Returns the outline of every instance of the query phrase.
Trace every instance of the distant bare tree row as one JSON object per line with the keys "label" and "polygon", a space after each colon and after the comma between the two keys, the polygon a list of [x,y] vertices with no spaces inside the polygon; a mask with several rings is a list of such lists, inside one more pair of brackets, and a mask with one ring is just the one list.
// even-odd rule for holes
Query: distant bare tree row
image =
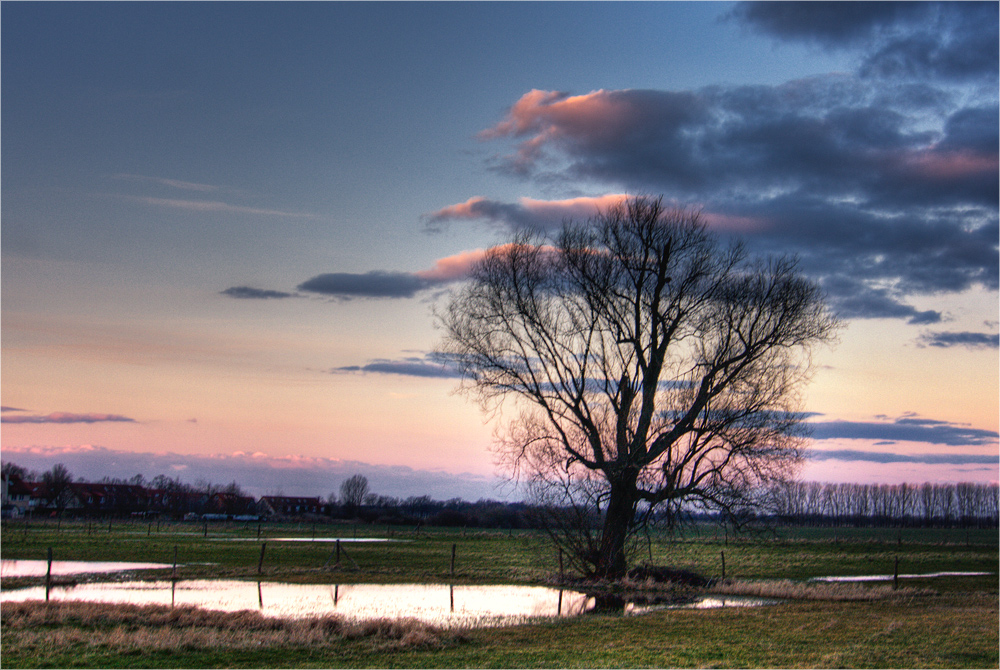
{"label": "distant bare tree row", "polygon": [[972,483],[877,484],[798,482],[792,481],[771,487],[772,505],[783,522],[829,525],[893,526],[899,525],[979,527],[997,527],[1000,502],[1000,487],[995,483],[988,484]]}

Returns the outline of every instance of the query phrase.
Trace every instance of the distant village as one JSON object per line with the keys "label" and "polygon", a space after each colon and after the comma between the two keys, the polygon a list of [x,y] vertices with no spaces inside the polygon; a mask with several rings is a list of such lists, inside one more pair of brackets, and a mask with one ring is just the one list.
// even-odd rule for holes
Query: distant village
{"label": "distant village", "polygon": [[3,513],[5,518],[63,515],[92,517],[114,515],[150,516],[167,515],[177,518],[215,520],[255,520],[266,518],[329,514],[329,504],[318,497],[263,496],[259,498],[235,493],[223,492],[175,491],[122,483],[95,483],[77,482],[69,483],[57,494],[47,482],[30,482],[14,477],[4,477],[2,484]]}
{"label": "distant village", "polygon": [[364,475],[354,475],[341,482],[338,490],[326,498],[276,495],[250,496],[235,482],[221,486],[203,482],[193,485],[162,475],[148,481],[138,474],[129,481],[109,478],[99,482],[76,481],[65,467],[59,464],[44,473],[29,472],[14,464],[4,462],[2,473],[2,515],[4,519],[99,518],[158,518],[182,521],[257,521],[354,519],[369,522],[410,525],[463,526],[506,528],[524,528],[532,525],[530,506],[524,503],[487,500],[468,502],[457,498],[445,501],[432,500],[429,496],[411,496],[404,499],[372,493]]}

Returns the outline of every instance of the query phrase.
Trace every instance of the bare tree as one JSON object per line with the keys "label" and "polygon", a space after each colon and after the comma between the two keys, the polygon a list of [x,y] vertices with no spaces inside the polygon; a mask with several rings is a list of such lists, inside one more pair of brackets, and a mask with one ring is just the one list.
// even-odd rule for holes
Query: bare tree
{"label": "bare tree", "polygon": [[660,507],[676,513],[682,505],[701,505],[735,518],[751,504],[762,483],[788,477],[802,457],[798,390],[808,374],[811,345],[831,340],[838,324],[827,310],[819,288],[799,275],[793,258],[752,259],[741,243],[723,247],[692,211],[665,208],[661,199],[634,197],[583,223],[567,222],[556,236],[521,232],[511,243],[491,248],[438,317],[445,334],[439,352],[451,358],[464,374],[463,386],[489,409],[498,410],[510,399],[520,409],[498,441],[498,454],[551,503],[563,502],[565,510],[589,506],[600,527],[579,558],[591,576],[615,578],[627,572],[629,544],[643,516]]}
{"label": "bare tree", "polygon": [[42,480],[46,487],[48,503],[55,506],[60,513],[61,513],[68,503],[71,495],[71,485],[73,482],[73,478],[67,467],[61,463],[57,463],[50,470],[43,473]]}
{"label": "bare tree", "polygon": [[363,503],[369,491],[369,484],[367,478],[359,474],[355,474],[343,482],[340,487],[340,499],[347,509],[349,513],[355,513]]}

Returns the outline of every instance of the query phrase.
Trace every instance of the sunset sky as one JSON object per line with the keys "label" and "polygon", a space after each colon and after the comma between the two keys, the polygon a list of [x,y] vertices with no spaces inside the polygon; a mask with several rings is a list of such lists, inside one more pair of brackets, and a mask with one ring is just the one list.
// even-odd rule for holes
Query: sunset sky
{"label": "sunset sky", "polygon": [[668,202],[699,207],[720,236],[740,235],[757,253],[795,253],[847,324],[836,347],[819,350],[804,404],[814,435],[802,479],[833,482],[998,481],[998,3],[377,3],[232,3],[2,3],[2,458],[39,471],[63,461],[77,477],[168,475],[226,483],[235,479],[251,492],[326,495],[355,471],[368,475],[377,494],[472,498],[514,495],[498,482],[490,448],[495,424],[456,389],[458,380],[429,356],[439,338],[431,313],[484,249],[523,227],[547,229],[635,193],[662,194]]}

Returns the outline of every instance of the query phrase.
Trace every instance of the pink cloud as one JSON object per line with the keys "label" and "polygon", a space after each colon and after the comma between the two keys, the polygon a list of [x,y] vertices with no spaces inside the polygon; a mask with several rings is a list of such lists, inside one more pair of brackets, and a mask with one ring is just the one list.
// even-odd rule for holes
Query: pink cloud
{"label": "pink cloud", "polygon": [[611,126],[617,126],[628,120],[631,114],[630,106],[610,92],[599,90],[587,94],[572,96],[562,92],[533,90],[520,98],[511,108],[506,118],[495,126],[480,133],[481,139],[494,139],[506,136],[523,136],[535,132],[537,137],[551,137],[563,131],[593,135],[603,133]]}
{"label": "pink cloud", "polygon": [[482,248],[463,252],[437,260],[431,269],[417,272],[415,276],[428,281],[445,283],[460,280],[467,277],[472,267],[483,258],[486,252]]}
{"label": "pink cloud", "polygon": [[524,197],[519,199],[517,203],[505,203],[476,196],[464,202],[449,206],[428,214],[425,218],[431,225],[453,220],[471,220],[482,219],[512,228],[547,229],[557,228],[567,219],[587,219],[627,199],[627,194],[616,193],[592,197],[580,197],[567,199],[546,201]]}
{"label": "pink cloud", "polygon": [[899,169],[904,172],[930,179],[955,180],[977,175],[995,175],[1000,165],[997,154],[980,154],[968,151],[923,151],[908,154],[899,159]]}

